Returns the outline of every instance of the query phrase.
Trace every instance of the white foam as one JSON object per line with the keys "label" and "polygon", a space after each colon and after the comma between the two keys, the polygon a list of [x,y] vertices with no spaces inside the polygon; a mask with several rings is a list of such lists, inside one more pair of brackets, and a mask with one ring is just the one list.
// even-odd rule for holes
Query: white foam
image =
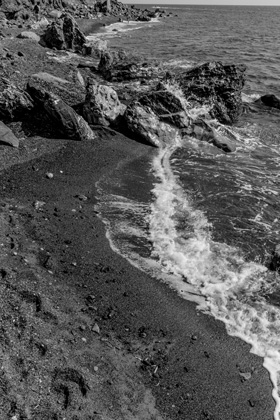
{"label": "white foam", "polygon": [[[279,277],[268,273],[265,267],[254,262],[246,262],[239,250],[225,244],[214,242],[211,237],[211,228],[204,214],[200,211],[195,209],[170,168],[170,157],[176,145],[159,152],[153,163],[154,173],[159,182],[155,185],[153,192],[155,199],[149,216],[150,228],[150,237],[154,244],[153,255],[161,264],[166,275],[172,274],[172,281],[167,280],[168,284],[180,293],[185,299],[192,300],[192,294],[185,295],[181,290],[182,279],[191,285],[195,293],[204,297],[200,302],[198,308],[212,315],[225,323],[228,333],[241,338],[252,346],[252,352],[264,358],[264,367],[269,371],[273,386],[273,397],[276,403],[274,419],[279,420],[280,399],[279,394],[280,374],[280,310],[266,302],[262,295],[273,291]],[[180,223],[184,223],[184,227],[180,231]]]}

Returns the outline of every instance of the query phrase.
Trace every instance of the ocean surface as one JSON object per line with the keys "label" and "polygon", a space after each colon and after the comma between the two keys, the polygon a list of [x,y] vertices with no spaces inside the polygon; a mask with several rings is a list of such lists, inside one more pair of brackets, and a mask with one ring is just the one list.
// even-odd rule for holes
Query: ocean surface
{"label": "ocean surface", "polygon": [[[237,152],[225,154],[213,146],[191,138],[179,139],[164,149],[149,149],[146,156],[140,156],[138,162],[124,162],[110,177],[104,178],[98,183],[99,201],[97,208],[107,228],[107,235],[113,249],[135,265],[176,290],[182,298],[196,302],[199,309],[224,322],[229,334],[240,338],[252,345],[252,352],[262,357],[271,377],[275,407],[274,420],[280,420],[280,279],[278,274],[269,271],[266,267],[271,252],[280,241],[280,111],[267,109],[259,110],[253,108],[242,116],[236,126],[226,127],[219,123],[218,130],[222,136],[234,138],[237,145]],[[243,101],[250,105],[261,95],[270,93],[280,97],[280,39],[279,35],[280,7],[218,6],[174,6],[162,6],[170,17],[157,19],[149,23],[127,22],[111,25],[95,36],[107,39],[111,48],[123,48],[163,62],[167,68],[181,67],[186,69],[203,62],[216,60],[226,63],[242,63],[247,66],[246,83],[243,93]],[[189,111],[191,115],[199,115],[206,110],[194,109]]]}

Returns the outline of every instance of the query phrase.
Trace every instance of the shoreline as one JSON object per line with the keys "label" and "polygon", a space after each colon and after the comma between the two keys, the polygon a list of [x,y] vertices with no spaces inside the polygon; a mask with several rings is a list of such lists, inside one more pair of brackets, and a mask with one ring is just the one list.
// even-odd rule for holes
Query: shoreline
{"label": "shoreline", "polygon": [[[1,184],[6,188],[1,200],[17,206],[14,217],[19,219],[24,239],[19,242],[17,254],[13,255],[15,247],[10,252],[9,259],[25,263],[25,271],[40,274],[40,281],[37,285],[37,291],[48,313],[56,317],[55,336],[39,340],[50,342],[50,353],[37,361],[37,370],[44,369],[48,357],[57,363],[52,348],[61,348],[61,353],[68,356],[61,364],[64,372],[72,368],[85,374],[89,382],[96,379],[95,367],[99,369],[97,375],[111,381],[109,387],[116,392],[119,384],[114,375],[108,374],[109,363],[106,357],[106,349],[101,350],[106,361],[96,355],[97,347],[110,343],[127,367],[114,367],[124,387],[121,393],[125,397],[128,385],[135,391],[122,401],[119,389],[117,395],[128,411],[136,403],[135,394],[141,401],[139,411],[131,417],[137,419],[185,419],[200,420],[204,418],[216,419],[233,418],[261,420],[271,420],[274,408],[269,377],[260,358],[249,353],[249,346],[240,340],[227,335],[224,325],[207,315],[197,312],[194,304],[183,300],[164,284],[133,267],[124,259],[112,251],[105,235],[105,227],[94,211],[95,199],[95,182],[129,155],[132,159],[148,149],[144,146],[122,136],[112,137],[102,130],[96,143],[69,142],[66,148],[38,159],[15,166],[1,173]],[[93,408],[104,418],[129,418],[127,413],[120,411],[115,400],[114,415],[105,417],[105,408]],[[38,212],[34,209],[34,199],[47,203]],[[30,280],[25,278],[25,289],[32,291],[33,276]],[[252,379],[245,381],[239,373],[252,372]],[[92,333],[92,328],[96,323],[100,329],[100,334]],[[51,171],[55,177],[50,180],[45,177],[46,171]],[[84,202],[76,198],[81,193],[89,198]],[[20,274],[22,268],[13,266],[12,271]],[[91,388],[88,392],[87,403],[93,397]],[[142,401],[138,394],[143,395],[143,385],[146,397]],[[57,342],[58,331],[62,331],[62,338]],[[46,324],[55,322],[51,319],[42,321]],[[96,361],[94,367],[89,361],[92,357]],[[33,314],[35,318],[40,317],[40,312]],[[63,374],[61,381],[68,383]],[[69,389],[74,396],[76,391]],[[70,404],[68,414],[72,413]],[[12,283],[17,290],[18,284]],[[54,399],[53,405],[58,410]]]}
{"label": "shoreline", "polygon": [[[239,339],[228,336],[224,324],[197,311],[195,304],[184,300],[167,286],[136,268],[110,248],[104,224],[96,215],[96,181],[126,160],[133,160],[150,148],[118,134],[111,135],[106,129],[96,130],[97,138],[93,143],[37,137],[23,141],[20,150],[5,149],[0,165],[8,157],[12,166],[0,172],[2,189],[1,210],[1,264],[2,290],[1,299],[3,379],[1,418],[57,419],[100,420],[160,420],[164,419],[217,420],[231,419],[254,420],[272,420],[275,405],[271,393],[272,386],[267,372],[262,366],[262,359],[250,353],[250,346]],[[59,75],[68,74],[61,64],[48,63],[46,69],[41,61],[37,66]],[[46,172],[54,173],[53,179],[46,179]],[[243,373],[250,373],[250,379],[244,380]],[[96,26],[97,30],[103,25],[102,21]]]}

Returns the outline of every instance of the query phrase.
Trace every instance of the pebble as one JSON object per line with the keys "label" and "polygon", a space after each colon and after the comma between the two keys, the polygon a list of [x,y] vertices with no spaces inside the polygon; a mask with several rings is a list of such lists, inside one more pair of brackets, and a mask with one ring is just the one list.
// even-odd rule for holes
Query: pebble
{"label": "pebble", "polygon": [[47,171],[46,176],[48,179],[52,179],[54,177],[53,173],[49,172],[48,173]]}
{"label": "pebble", "polygon": [[100,329],[97,323],[96,322],[92,328],[92,331],[96,333],[96,334],[100,334]]}
{"label": "pebble", "polygon": [[95,367],[93,368],[96,373],[98,371],[98,367],[97,366],[93,366]]}

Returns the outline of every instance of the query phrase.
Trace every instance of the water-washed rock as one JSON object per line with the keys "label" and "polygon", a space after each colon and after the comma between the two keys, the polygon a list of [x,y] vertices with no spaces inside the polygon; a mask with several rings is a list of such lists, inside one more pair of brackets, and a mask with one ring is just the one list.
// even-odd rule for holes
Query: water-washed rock
{"label": "water-washed rock", "polygon": [[19,38],[26,39],[34,40],[32,41],[39,42],[40,40],[40,36],[35,33],[31,31],[25,31],[21,32],[17,37]]}
{"label": "water-washed rock", "polygon": [[30,112],[34,105],[32,100],[30,96],[26,92],[20,88],[14,85],[7,79],[1,77],[0,82],[0,118],[6,121],[17,119]]}
{"label": "water-washed rock", "polygon": [[267,94],[262,96],[257,100],[256,99],[255,103],[264,105],[270,107],[280,109],[280,101],[275,95],[271,94]]}
{"label": "water-washed rock", "polygon": [[241,92],[245,82],[244,76],[246,68],[244,65],[224,65],[219,62],[209,62],[189,70],[176,77],[182,88],[187,99],[191,101],[196,101],[201,104],[211,106],[211,115],[219,120],[220,122],[230,124],[237,121],[242,111],[242,107]]}
{"label": "water-washed rock", "polygon": [[28,84],[27,88],[34,101],[35,102],[44,108],[44,109],[60,130],[68,138],[78,140],[91,140],[95,139],[95,135],[85,120],[79,115],[58,96],[52,93],[47,91],[35,82],[31,80]]}
{"label": "water-washed rock", "polygon": [[113,52],[108,50],[102,52],[101,57],[98,68],[98,70],[106,80],[111,81],[118,82],[132,80],[149,80],[156,77],[159,73],[159,68],[155,65],[151,65],[146,62],[142,62],[140,58],[129,56],[122,51]]}
{"label": "water-washed rock", "polygon": [[275,248],[271,255],[271,256],[268,263],[268,268],[272,271],[276,271],[280,272],[280,244],[277,244]]}
{"label": "water-washed rock", "polygon": [[17,138],[9,128],[1,121],[0,122],[0,144],[3,143],[7,144],[13,147],[18,148],[19,146],[19,141]]}
{"label": "water-washed rock", "polygon": [[85,35],[81,32],[75,20],[70,14],[64,13],[61,17],[51,24],[47,28],[42,38],[43,42],[47,47],[51,48],[55,48],[59,50],[73,50],[76,52],[82,52],[84,46],[87,42]]}
{"label": "water-washed rock", "polygon": [[163,121],[171,124],[179,128],[185,128],[189,126],[191,122],[191,118],[187,115],[182,99],[174,94],[169,90],[168,90],[161,84],[159,84],[156,90],[142,96],[138,100],[141,105],[147,106],[155,112],[159,119]]}
{"label": "water-washed rock", "polygon": [[114,89],[108,86],[102,85],[97,84],[94,80],[89,80],[86,88],[87,90],[85,101],[83,108],[83,115],[86,121],[90,124],[98,124],[108,126],[116,120],[119,115],[123,115],[125,111],[126,107],[119,101],[118,96]]}
{"label": "water-washed rock", "polygon": [[178,135],[178,130],[165,123],[160,121],[157,116],[149,107],[143,106],[140,103],[136,102],[128,107],[124,115],[124,117],[127,127],[131,134],[135,135],[135,139],[143,141],[151,145],[156,147],[160,147],[166,144],[171,144],[175,142],[175,139]]}
{"label": "water-washed rock", "polygon": [[213,127],[205,121],[201,119],[197,119],[182,133],[190,136],[202,141],[212,144],[227,153],[236,151],[236,146],[234,142],[227,137],[221,134]]}

